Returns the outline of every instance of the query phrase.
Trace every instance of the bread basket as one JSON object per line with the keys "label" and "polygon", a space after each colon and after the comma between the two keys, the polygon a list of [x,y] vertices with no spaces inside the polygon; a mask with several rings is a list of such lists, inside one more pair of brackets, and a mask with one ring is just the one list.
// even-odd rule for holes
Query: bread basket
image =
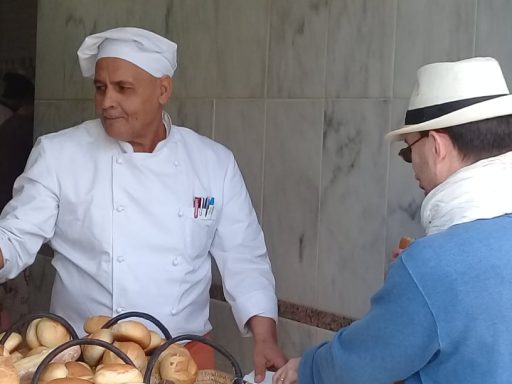
{"label": "bread basket", "polygon": [[233,376],[217,370],[205,370],[199,371],[199,375],[196,380],[196,384],[242,384],[244,383],[242,371],[239,364],[231,354],[227,350],[213,342],[207,338],[202,336],[188,334],[184,334],[170,339],[155,350],[149,359],[144,377],[144,384],[150,384],[152,372],[159,357],[167,348],[173,344],[183,341],[196,341],[208,345],[226,358],[230,363],[233,369]]}

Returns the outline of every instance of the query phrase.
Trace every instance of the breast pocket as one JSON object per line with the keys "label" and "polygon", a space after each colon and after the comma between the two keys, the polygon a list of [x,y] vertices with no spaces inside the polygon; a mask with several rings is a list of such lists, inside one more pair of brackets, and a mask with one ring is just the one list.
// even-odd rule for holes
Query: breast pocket
{"label": "breast pocket", "polygon": [[196,260],[207,256],[209,250],[215,234],[216,224],[215,215],[211,215],[197,214],[197,217],[194,213],[194,209],[187,209],[185,217],[185,243],[187,255],[191,259]]}

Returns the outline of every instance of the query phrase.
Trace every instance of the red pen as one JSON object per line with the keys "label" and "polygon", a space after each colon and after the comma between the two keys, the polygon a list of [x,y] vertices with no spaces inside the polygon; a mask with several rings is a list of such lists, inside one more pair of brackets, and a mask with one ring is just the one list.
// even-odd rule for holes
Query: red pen
{"label": "red pen", "polygon": [[198,211],[201,203],[201,199],[198,197],[194,197],[194,218],[197,218],[198,216]]}

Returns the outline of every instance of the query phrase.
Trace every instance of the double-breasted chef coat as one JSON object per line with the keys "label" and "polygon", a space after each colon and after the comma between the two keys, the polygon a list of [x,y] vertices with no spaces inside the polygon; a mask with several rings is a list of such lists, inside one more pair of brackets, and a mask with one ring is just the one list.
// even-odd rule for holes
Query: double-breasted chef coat
{"label": "double-breasted chef coat", "polygon": [[[277,319],[277,304],[275,286],[263,235],[242,177],[232,153],[221,145],[186,128],[174,126],[165,112],[163,118],[168,134],[166,139],[160,142],[152,153],[134,153],[130,144],[113,139],[106,134],[99,120],[87,121],[75,127],[40,137],[35,144],[24,172],[15,183],[14,196],[0,216],[0,245],[6,264],[0,272],[0,282],[12,278],[32,263],[42,243],[48,241],[55,252],[53,262],[56,272],[51,301],[51,311],[65,317],[80,334],[85,318],[92,315],[105,314],[113,316],[128,311],[141,311],[149,313],[161,321],[173,335],[187,333],[204,334],[211,330],[209,319],[209,289],[211,282],[211,265],[210,254],[214,256],[223,278],[224,294],[231,305],[236,322],[243,333],[248,319],[256,314]],[[202,198],[214,203],[207,214],[204,208],[195,212],[194,198]]]}

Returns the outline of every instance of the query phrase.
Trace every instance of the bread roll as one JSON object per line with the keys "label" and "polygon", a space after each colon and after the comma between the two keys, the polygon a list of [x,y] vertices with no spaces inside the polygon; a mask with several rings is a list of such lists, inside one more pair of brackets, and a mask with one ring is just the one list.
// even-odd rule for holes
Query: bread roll
{"label": "bread roll", "polygon": [[[82,348],[84,361],[90,366],[93,367],[97,365],[100,361],[105,351],[105,348],[99,346],[93,345],[83,345]],[[114,342],[113,341],[113,335],[111,329],[102,329],[100,328],[88,337],[88,338],[100,340],[110,343]]]}
{"label": "bread roll", "polygon": [[28,357],[40,354],[49,350],[50,348],[43,346],[39,346],[35,348],[28,351],[25,357]]}
{"label": "bread roll", "polygon": [[53,363],[48,364],[45,368],[41,374],[39,383],[44,384],[52,380],[60,378],[64,378],[68,376],[68,371],[64,363],[55,363],[51,362]]}
{"label": "bread roll", "polygon": [[46,383],[47,384],[89,384],[94,383],[91,381],[79,378],[74,378],[68,377],[66,378],[60,378],[52,380]]}
{"label": "bread roll", "polygon": [[67,370],[67,377],[73,377],[80,378],[88,380],[92,380],[94,374],[90,366],[83,362],[72,361],[64,363]]}
{"label": "bread roll", "polygon": [[114,341],[131,341],[135,342],[140,345],[143,349],[147,348],[151,342],[151,335],[147,327],[143,324],[137,321],[127,320],[128,321],[123,321],[116,324],[111,328],[114,336]]}
{"label": "bread roll", "polygon": [[403,236],[402,238],[401,236],[398,247],[400,249],[404,249],[411,244],[414,240],[413,238],[405,236]]}
{"label": "bread roll", "polygon": [[150,331],[150,342],[149,346],[144,349],[145,354],[150,354],[164,342],[164,339],[157,333],[151,330]]}
{"label": "bread roll", "polygon": [[67,330],[63,325],[56,321],[48,318],[43,318],[37,325],[36,334],[40,344],[47,347],[51,348],[62,344],[70,340],[71,336]]}
{"label": "bread roll", "polygon": [[20,379],[16,369],[10,358],[11,357],[5,357],[1,356],[0,359],[0,384],[20,384]]}
{"label": "bread roll", "polygon": [[96,316],[91,316],[85,320],[83,328],[86,333],[90,335],[91,334],[102,328],[111,318],[110,316],[102,315],[98,315]]}
{"label": "bread roll", "polygon": [[17,361],[18,361],[24,357],[19,351],[13,351],[10,356],[13,363]]}
{"label": "bread roll", "polygon": [[[140,345],[134,342],[119,342],[115,341],[113,345],[118,348],[128,356],[134,364],[137,369],[141,371],[143,370],[146,363],[146,356],[143,350]],[[125,364],[117,355],[110,351],[106,350],[103,356],[103,360],[102,360],[104,364]]]}
{"label": "bread roll", "polygon": [[31,322],[27,328],[25,340],[30,350],[38,347],[42,345],[40,343],[36,333],[38,323],[42,320],[41,318],[37,318],[32,321]]}
{"label": "bread roll", "polygon": [[139,383],[143,383],[143,378],[141,372],[133,366],[124,364],[105,364],[101,366],[103,367],[97,369],[95,374],[93,380],[95,384],[116,384]]}
{"label": "bread roll", "polygon": [[[11,333],[7,339],[4,344],[4,347],[10,352],[14,351],[17,348],[21,345],[22,341],[22,336],[18,333],[15,332]],[[5,334],[5,332],[0,334],[0,340]]]}
{"label": "bread roll", "polygon": [[180,345],[172,344],[168,350],[164,351],[165,354],[159,362],[159,372],[162,380],[168,380],[176,384],[191,384],[195,383],[197,376],[197,366],[191,356],[189,351],[184,347]]}

